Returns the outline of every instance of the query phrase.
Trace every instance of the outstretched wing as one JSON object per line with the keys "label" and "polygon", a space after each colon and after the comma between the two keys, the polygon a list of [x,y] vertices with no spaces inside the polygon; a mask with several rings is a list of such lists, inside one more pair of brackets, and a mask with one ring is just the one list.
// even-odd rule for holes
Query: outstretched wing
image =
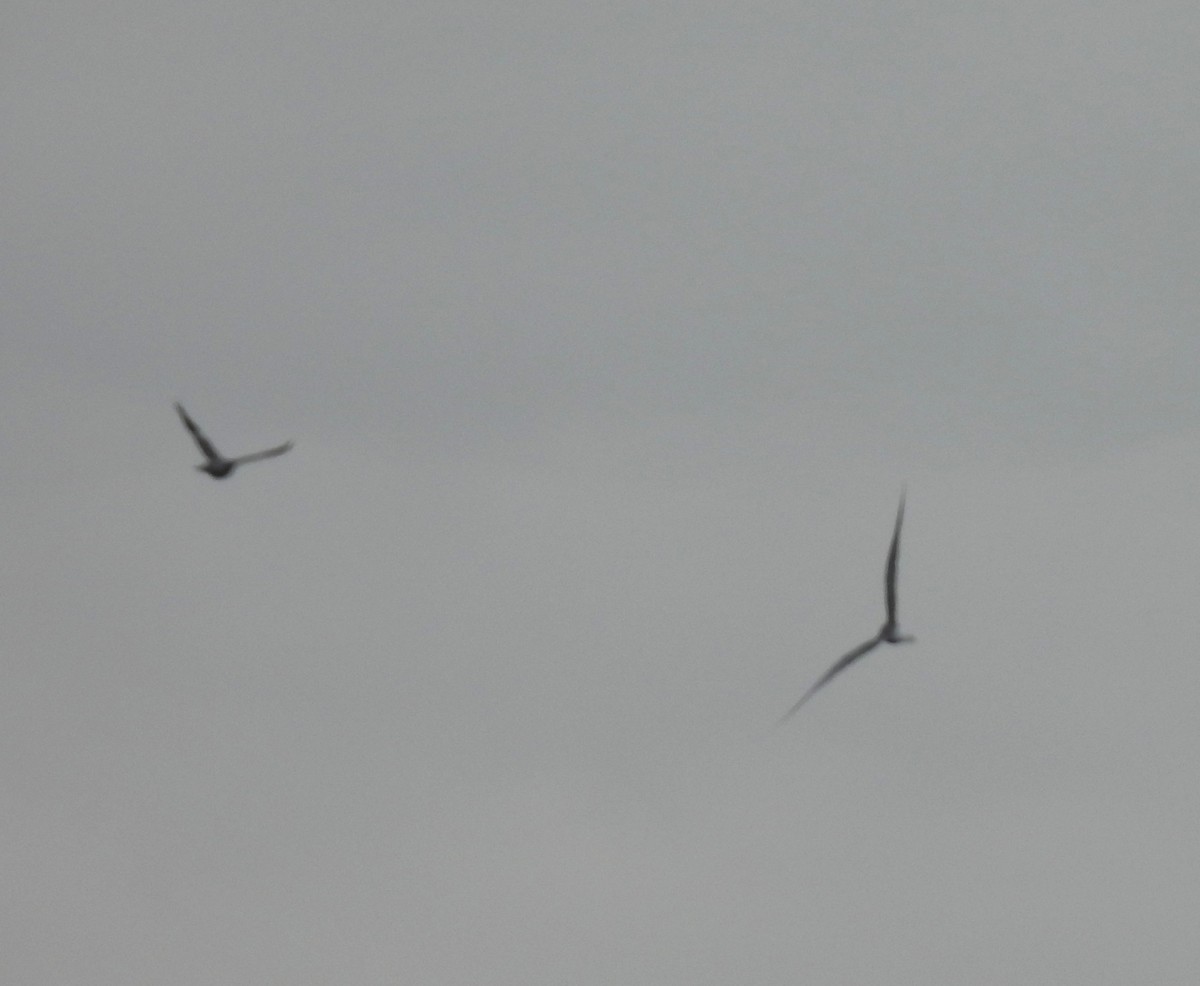
{"label": "outstretched wing", "polygon": [[861,644],[842,657],[831,666],[788,711],[779,721],[780,726],[794,715],[815,693],[847,667],[865,655],[877,646],[882,641],[882,635],[878,635]]}
{"label": "outstretched wing", "polygon": [[887,617],[888,623],[894,625],[897,621],[897,594],[896,589],[900,536],[904,513],[905,499],[905,492],[902,490],[893,536],[887,559],[885,578],[885,590]]}
{"label": "outstretched wing", "polygon": [[294,446],[290,440],[276,447],[242,456],[229,460],[236,464],[242,464],[256,461],[281,455],[288,451]]}
{"label": "outstretched wing", "polygon": [[180,403],[176,402],[174,406],[181,420],[204,455],[210,460],[220,460],[222,457],[206,436],[202,433],[196,424],[190,417]]}

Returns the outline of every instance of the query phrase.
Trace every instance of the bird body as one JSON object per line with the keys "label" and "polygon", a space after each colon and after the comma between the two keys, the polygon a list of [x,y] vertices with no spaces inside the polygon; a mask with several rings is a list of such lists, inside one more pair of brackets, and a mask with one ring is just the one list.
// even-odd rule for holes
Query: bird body
{"label": "bird body", "polygon": [[281,455],[293,448],[291,440],[272,448],[238,457],[230,458],[223,457],[187,413],[181,404],[176,402],[174,406],[182,422],[191,435],[207,461],[194,467],[215,479],[222,479],[230,476],[239,465]]}
{"label": "bird body", "polygon": [[881,643],[896,644],[913,642],[916,638],[900,633],[897,615],[897,596],[896,589],[900,536],[905,504],[905,495],[902,491],[892,539],[885,569],[885,593],[886,619],[875,636],[859,645],[836,661],[801,697],[780,720],[780,725],[792,716],[819,690],[842,671],[877,647]]}

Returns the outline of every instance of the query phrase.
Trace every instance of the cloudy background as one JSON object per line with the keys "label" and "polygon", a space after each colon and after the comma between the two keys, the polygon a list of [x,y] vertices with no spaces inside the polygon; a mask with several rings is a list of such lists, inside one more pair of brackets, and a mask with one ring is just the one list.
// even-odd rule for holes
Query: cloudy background
{"label": "cloudy background", "polygon": [[[128,984],[930,984],[1186,982],[1200,967],[1199,717],[1200,253],[1200,16],[1193,3],[951,2],[675,3],[77,2],[10,3],[0,44],[4,238],[0,239],[0,975],[12,983]],[[910,491],[901,576],[901,620],[919,643],[873,654],[776,732],[772,724],[830,662],[880,624],[882,566],[901,484]],[[170,407],[177,398],[231,455],[294,438],[295,452],[214,484]]]}

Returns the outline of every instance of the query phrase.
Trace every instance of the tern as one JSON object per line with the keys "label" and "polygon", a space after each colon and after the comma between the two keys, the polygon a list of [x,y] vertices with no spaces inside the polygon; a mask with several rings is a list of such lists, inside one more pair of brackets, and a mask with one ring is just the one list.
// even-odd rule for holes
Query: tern
{"label": "tern", "polygon": [[206,473],[215,479],[227,478],[239,465],[281,455],[293,448],[290,440],[276,447],[234,458],[226,458],[220,454],[210,440],[205,436],[180,403],[176,402],[174,406],[183,424],[191,434],[197,445],[206,458],[205,462],[194,467],[198,470]]}
{"label": "tern", "polygon": [[836,661],[804,694],[780,720],[780,725],[792,716],[820,689],[845,669],[882,643],[896,644],[914,642],[914,637],[900,634],[897,619],[897,600],[896,585],[900,536],[904,513],[905,496],[902,490],[893,536],[888,554],[885,572],[885,589],[886,619],[876,635],[859,645]]}

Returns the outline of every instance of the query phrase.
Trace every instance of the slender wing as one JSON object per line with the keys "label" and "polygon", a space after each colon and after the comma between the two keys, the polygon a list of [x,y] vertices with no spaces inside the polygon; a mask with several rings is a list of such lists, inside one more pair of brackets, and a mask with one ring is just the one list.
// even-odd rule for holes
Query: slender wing
{"label": "slender wing", "polygon": [[779,721],[780,726],[796,713],[815,693],[847,667],[875,648],[882,641],[882,635],[878,635],[873,638],[861,644],[835,662],[808,690]]}
{"label": "slender wing", "polygon": [[294,446],[290,440],[277,447],[275,447],[229,460],[236,464],[242,464],[256,461],[281,455],[288,451]]}
{"label": "slender wing", "polygon": [[187,413],[181,404],[176,402],[174,406],[181,420],[204,455],[210,460],[221,460],[220,454]]}
{"label": "slender wing", "polygon": [[900,537],[905,505],[905,492],[902,490],[893,537],[889,551],[887,561],[885,579],[885,590],[887,617],[888,623],[894,625],[897,621],[897,597],[896,586]]}

